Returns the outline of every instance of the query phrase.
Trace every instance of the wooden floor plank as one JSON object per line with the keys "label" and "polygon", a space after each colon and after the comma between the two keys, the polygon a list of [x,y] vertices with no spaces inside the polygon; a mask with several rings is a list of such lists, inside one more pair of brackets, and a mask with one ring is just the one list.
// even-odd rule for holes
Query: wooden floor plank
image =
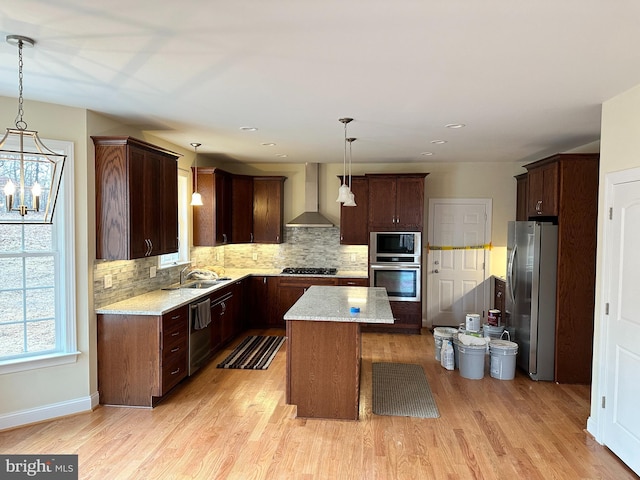
{"label": "wooden floor plank", "polygon": [[[78,453],[81,479],[296,479],[402,479],[423,478],[446,479],[577,478],[600,479],[638,479],[609,451],[584,431],[590,408],[590,386],[533,382],[519,370],[514,380],[504,381],[491,378],[487,373],[482,380],[463,379],[457,371],[447,371],[435,360],[432,334],[424,329],[422,335],[362,334],[362,373],[359,421],[308,420],[295,418],[296,407],[284,404],[286,351],[282,347],[267,371],[217,370],[216,363],[231,352],[234,343],[193,377],[181,383],[156,409],[101,407],[89,413],[0,432],[0,452],[17,454]],[[378,416],[371,413],[371,374],[373,362],[416,363],[423,367],[441,416],[435,419]],[[248,335],[283,334],[282,330],[254,330]]]}

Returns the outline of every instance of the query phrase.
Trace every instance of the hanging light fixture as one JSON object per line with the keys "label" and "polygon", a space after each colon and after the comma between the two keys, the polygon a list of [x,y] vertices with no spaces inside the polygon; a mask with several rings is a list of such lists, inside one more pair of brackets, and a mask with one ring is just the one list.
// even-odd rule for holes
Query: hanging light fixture
{"label": "hanging light fixture", "polygon": [[338,196],[336,202],[343,203],[349,201],[350,187],[346,181],[346,170],[347,148],[347,124],[354,120],[351,118],[346,117],[338,119],[344,126],[344,145],[343,168],[343,173],[342,184],[339,189]]}
{"label": "hanging light fixture", "polygon": [[348,198],[343,204],[343,206],[348,207],[354,207],[358,205],[355,202],[355,196],[351,189],[352,181],[352,174],[351,176],[352,170],[352,143],[357,139],[352,137],[345,140],[348,142],[349,148],[349,187]]}
{"label": "hanging light fixture", "polygon": [[27,124],[24,120],[23,95],[23,46],[32,47],[36,44],[33,39],[18,35],[7,35],[6,42],[18,47],[19,88],[18,113],[15,122],[15,128],[7,128],[5,135],[0,141],[0,182],[4,196],[5,208],[0,208],[0,224],[51,224],[61,182],[66,155],[55,152],[44,145],[36,131],[27,130]]}
{"label": "hanging light fixture", "polygon": [[191,143],[190,145],[194,148],[195,156],[194,186],[194,190],[192,194],[191,206],[202,206],[203,204],[202,198],[200,193],[198,193],[197,182],[198,177],[197,166],[197,148],[202,145],[199,143]]}

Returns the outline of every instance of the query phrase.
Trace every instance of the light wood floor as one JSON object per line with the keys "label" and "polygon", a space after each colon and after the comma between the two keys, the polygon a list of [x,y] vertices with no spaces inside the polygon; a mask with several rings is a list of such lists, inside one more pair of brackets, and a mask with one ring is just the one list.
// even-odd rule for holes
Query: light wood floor
{"label": "light wood floor", "polygon": [[[637,477],[609,451],[597,443],[584,430],[589,412],[590,387],[535,383],[518,371],[513,381],[495,380],[487,374],[483,380],[466,380],[456,371],[446,371],[435,361],[432,334],[425,329],[422,336],[363,334],[363,346],[360,421],[297,420],[294,406],[284,405],[286,348],[282,347],[267,371],[217,370],[215,360],[195,376],[182,383],[166,400],[153,410],[132,408],[102,407],[88,413],[0,433],[0,452],[7,454],[78,453],[80,479],[333,479],[632,479]],[[436,420],[372,415],[371,408],[371,364],[378,361],[422,364],[442,416]],[[249,334],[284,334],[283,330],[254,331]],[[231,347],[217,357],[225,357]]]}

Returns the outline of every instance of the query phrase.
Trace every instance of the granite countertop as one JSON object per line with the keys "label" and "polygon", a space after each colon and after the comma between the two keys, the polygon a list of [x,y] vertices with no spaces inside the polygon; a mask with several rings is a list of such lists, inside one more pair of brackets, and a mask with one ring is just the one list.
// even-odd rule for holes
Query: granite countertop
{"label": "granite countertop", "polygon": [[[177,286],[170,286],[165,289],[160,289],[95,309],[97,314],[153,315],[158,316],[207,296],[216,291],[230,285],[234,282],[253,275],[281,276],[281,269],[258,269],[254,270],[240,269],[226,269],[224,276],[230,280],[219,281],[207,288],[174,288]],[[339,271],[336,275],[331,275],[332,278],[367,278],[367,272]],[[300,277],[302,275],[285,275]],[[314,275],[303,275],[306,277]],[[328,275],[317,275],[324,277]]]}
{"label": "granite countertop", "polygon": [[[284,316],[284,320],[298,320],[390,324],[395,323],[386,291],[384,287],[358,287],[336,286],[310,286],[303,295],[288,311]],[[356,313],[351,313],[351,307],[359,307],[360,311]]]}

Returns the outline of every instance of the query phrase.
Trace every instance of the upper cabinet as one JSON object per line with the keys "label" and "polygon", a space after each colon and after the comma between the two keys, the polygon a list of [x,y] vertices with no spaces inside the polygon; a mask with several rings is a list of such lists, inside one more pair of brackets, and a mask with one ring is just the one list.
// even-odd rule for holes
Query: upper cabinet
{"label": "upper cabinet", "polygon": [[202,195],[203,205],[193,208],[193,246],[213,246],[225,244],[231,242],[231,229],[232,179],[231,174],[217,168],[207,167],[191,168],[194,175],[194,188],[195,186],[195,175],[197,175],[197,182],[198,192]]}
{"label": "upper cabinet", "polygon": [[516,217],[516,221],[526,221],[528,217],[527,207],[528,197],[527,198],[528,190],[528,178],[526,173],[515,176],[517,184],[517,188]]}
{"label": "upper cabinet", "polygon": [[217,168],[201,167],[197,168],[198,190],[202,195],[203,205],[193,208],[193,238],[194,246],[213,246],[232,243],[281,243],[283,236],[283,218],[284,176],[252,176],[232,174]]}
{"label": "upper cabinet", "polygon": [[[368,245],[369,240],[368,227],[369,201],[369,183],[366,176],[353,176],[351,179],[351,190],[355,197],[356,207],[350,207],[341,205],[340,212],[340,243],[344,245]],[[338,178],[342,179],[342,175]]]}
{"label": "upper cabinet", "polygon": [[418,174],[367,174],[369,193],[369,209],[368,222],[370,231],[422,231],[424,220],[424,186],[426,173]]}
{"label": "upper cabinet", "polygon": [[178,217],[177,162],[179,154],[128,136],[92,136],[95,148],[96,214],[96,259],[126,260],[177,252],[178,247]]}
{"label": "upper cabinet", "polygon": [[232,202],[231,209],[231,238],[233,243],[248,243],[253,242],[254,235],[253,230],[253,210],[254,186],[253,177],[245,175],[232,175],[231,184],[231,198]]}
{"label": "upper cabinet", "polygon": [[529,217],[538,216],[558,216],[558,181],[559,183],[558,164],[555,160],[550,162],[537,162],[526,167],[528,171],[527,180],[528,184],[527,203],[527,212]]}
{"label": "upper cabinet", "polygon": [[282,243],[283,239],[284,195],[284,182],[287,178],[283,176],[261,176],[253,178],[253,242],[258,243]]}

